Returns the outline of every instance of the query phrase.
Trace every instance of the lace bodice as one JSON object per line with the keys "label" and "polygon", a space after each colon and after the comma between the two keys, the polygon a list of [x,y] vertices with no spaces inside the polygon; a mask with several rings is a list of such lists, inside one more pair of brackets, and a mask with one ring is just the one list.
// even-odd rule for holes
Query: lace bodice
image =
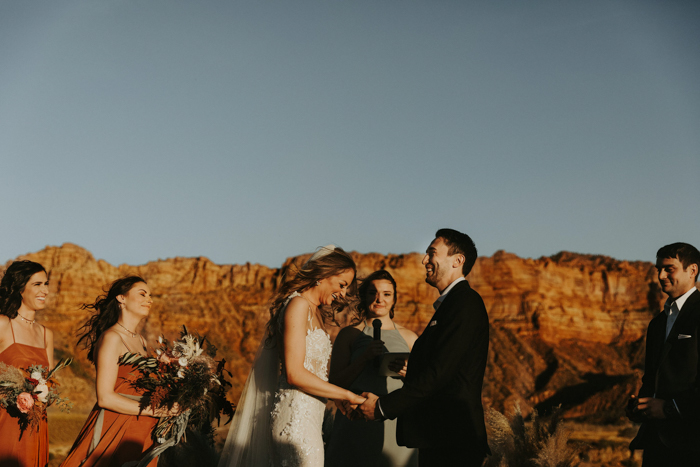
{"label": "lace bodice", "polygon": [[[318,328],[307,330],[306,343],[306,354],[304,362],[304,368],[311,372],[316,376],[324,381],[328,381],[328,368],[332,347],[330,339],[327,333],[323,329]],[[283,363],[280,378],[280,388],[292,388],[287,381],[286,371]]]}
{"label": "lace bodice", "polygon": [[[310,308],[307,320],[307,329],[304,368],[311,372],[324,381],[328,381],[328,368],[332,347],[331,341],[326,331],[320,328],[314,328]],[[281,358],[282,362],[282,369],[280,379],[280,388],[292,388],[287,381],[286,371],[283,358]],[[297,291],[290,295],[289,300],[300,295]]]}
{"label": "lace bodice", "polygon": [[[313,467],[322,466],[324,453],[322,437],[322,426],[326,400],[320,397],[314,396],[295,388],[288,383],[283,358],[282,359],[282,369],[271,417],[273,452],[273,465],[285,467]],[[328,369],[332,346],[328,335],[323,329],[314,327],[311,312],[309,308],[307,327],[304,368],[324,381],[328,381]],[[299,294],[295,293],[290,296],[290,300]]]}

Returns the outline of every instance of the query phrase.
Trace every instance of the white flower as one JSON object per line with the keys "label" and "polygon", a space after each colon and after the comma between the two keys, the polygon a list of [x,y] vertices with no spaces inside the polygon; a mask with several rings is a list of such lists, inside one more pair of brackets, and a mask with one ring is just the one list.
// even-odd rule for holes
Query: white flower
{"label": "white flower", "polygon": [[186,367],[188,363],[188,359],[184,357],[180,357],[178,360],[179,365],[182,367]]}
{"label": "white flower", "polygon": [[183,369],[179,369],[181,370],[178,370],[177,375],[178,378],[182,378],[184,377],[184,373]]}
{"label": "white flower", "polygon": [[47,385],[45,384],[38,384],[34,390],[34,394],[36,394],[39,401],[46,403],[48,398],[49,393],[49,389]]}
{"label": "white flower", "polygon": [[38,371],[33,371],[30,376],[33,379],[37,380],[39,383],[40,384],[44,384],[47,382],[46,381],[43,377],[43,376],[42,372]]}
{"label": "white flower", "polygon": [[184,336],[182,341],[179,341],[176,345],[180,350],[183,354],[190,358],[197,356],[201,354],[203,350],[200,345],[199,340],[194,336],[189,334]]}

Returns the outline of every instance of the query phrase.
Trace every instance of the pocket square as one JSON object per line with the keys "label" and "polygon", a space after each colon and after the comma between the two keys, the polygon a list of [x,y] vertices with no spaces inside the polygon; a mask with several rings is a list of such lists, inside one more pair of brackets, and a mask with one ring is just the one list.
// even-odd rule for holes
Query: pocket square
{"label": "pocket square", "polygon": [[683,334],[678,334],[678,338],[679,340],[682,339],[687,339],[692,337],[691,335]]}
{"label": "pocket square", "polygon": [[437,320],[434,320],[429,323],[429,327],[431,327],[435,325],[437,325]]}

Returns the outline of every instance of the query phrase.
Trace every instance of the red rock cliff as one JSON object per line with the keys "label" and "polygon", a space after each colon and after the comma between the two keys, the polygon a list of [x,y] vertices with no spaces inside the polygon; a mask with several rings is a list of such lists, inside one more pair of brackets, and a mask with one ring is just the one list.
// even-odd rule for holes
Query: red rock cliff
{"label": "red rock cliff", "polygon": [[[491,344],[483,398],[498,408],[518,402],[526,411],[534,407],[544,411],[561,402],[568,416],[604,422],[619,419],[626,392],[637,388],[643,354],[643,339],[647,324],[662,302],[652,263],[618,261],[607,257],[563,253],[534,260],[499,251],[491,257],[479,258],[467,279],[484,298],[491,320]],[[120,265],[116,267],[94,257],[80,246],[65,244],[20,257],[40,262],[50,271],[51,298],[38,319],[56,332],[56,347],[60,355],[71,354],[79,360],[64,382],[66,394],[77,402],[79,409],[87,410],[92,402],[92,367],[86,362],[84,350],[76,348],[76,332],[88,315],[79,305],[93,301],[111,281],[127,274],[140,274],[148,281],[154,295],[154,305],[145,326],[145,336],[153,342],[161,332],[174,337],[183,323],[214,341],[234,374],[232,397],[236,398],[244,381],[268,317],[267,304],[284,274],[309,255],[288,259],[279,270],[259,265],[217,265],[205,258],[176,258],[152,262],[139,266]],[[425,283],[421,254],[388,255],[352,253],[360,278],[377,269],[386,268],[397,279],[399,302],[396,309],[396,320],[419,333],[432,316],[432,303],[439,294]]]}

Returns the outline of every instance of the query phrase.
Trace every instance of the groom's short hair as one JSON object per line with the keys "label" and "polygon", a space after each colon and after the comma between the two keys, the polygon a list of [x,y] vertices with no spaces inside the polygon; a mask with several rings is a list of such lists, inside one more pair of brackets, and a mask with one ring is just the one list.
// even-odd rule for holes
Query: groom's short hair
{"label": "groom's short hair", "polygon": [[434,238],[442,238],[448,248],[448,255],[462,254],[465,258],[465,261],[462,268],[462,272],[464,276],[468,275],[472,268],[477,258],[477,250],[473,241],[468,235],[455,230],[447,228],[437,230]]}
{"label": "groom's short hair", "polygon": [[659,249],[656,256],[657,260],[667,258],[677,258],[682,265],[684,270],[688,268],[692,264],[697,264],[699,271],[695,278],[696,282],[698,281],[700,273],[700,252],[693,246],[686,243],[679,242],[677,243],[669,244]]}

